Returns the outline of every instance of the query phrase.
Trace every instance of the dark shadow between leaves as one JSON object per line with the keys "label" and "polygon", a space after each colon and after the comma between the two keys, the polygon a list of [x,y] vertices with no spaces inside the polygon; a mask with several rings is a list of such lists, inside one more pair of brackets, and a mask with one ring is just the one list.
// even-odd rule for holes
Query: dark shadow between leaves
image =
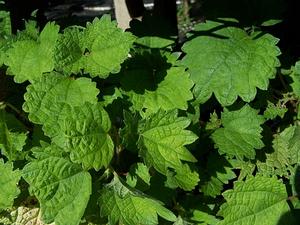
{"label": "dark shadow between leaves", "polygon": [[205,0],[202,6],[202,10],[205,17],[210,20],[214,20],[217,18],[234,18],[238,20],[242,26],[247,27],[254,25],[260,25],[267,21],[274,21],[282,19],[283,15],[286,11],[286,2],[283,0]]}
{"label": "dark shadow between leaves", "polygon": [[172,64],[168,62],[167,56],[163,55],[161,51],[157,49],[150,50],[143,50],[133,54],[133,57],[127,61],[123,68],[121,72],[121,79],[120,81],[122,89],[126,91],[133,91],[138,94],[144,94],[146,90],[153,91],[157,89],[159,83],[164,79],[167,74],[167,69],[171,68]]}
{"label": "dark shadow between leaves", "polygon": [[[233,168],[231,164],[225,157],[221,155],[216,151],[213,152],[211,152],[206,161],[207,162],[205,168],[202,170],[205,172],[200,173],[201,177],[200,178],[200,187],[206,196],[207,195],[212,196],[214,197],[220,195],[226,184],[227,188],[232,188],[232,183],[228,181],[235,179],[236,177],[231,169]],[[211,189],[213,185],[215,189]],[[225,180],[224,181],[224,176],[226,176]],[[207,184],[211,183],[211,185]],[[221,176],[222,178],[219,177]]]}
{"label": "dark shadow between leaves", "polygon": [[130,27],[129,31],[133,33],[134,35],[138,37],[151,36],[155,36],[164,38],[168,38],[177,36],[177,31],[174,30],[172,25],[162,18],[161,17],[152,15],[150,12],[146,12],[141,21],[134,19],[130,22]]}

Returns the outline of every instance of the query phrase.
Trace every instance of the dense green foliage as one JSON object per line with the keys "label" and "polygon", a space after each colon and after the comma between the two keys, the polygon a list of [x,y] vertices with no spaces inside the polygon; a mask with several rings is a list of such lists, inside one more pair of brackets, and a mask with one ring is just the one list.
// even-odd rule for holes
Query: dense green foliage
{"label": "dense green foliage", "polygon": [[[111,225],[153,225],[157,224],[174,225],[298,225],[300,206],[299,196],[300,192],[300,61],[291,63],[286,67],[281,66],[281,51],[278,46],[279,39],[261,29],[265,26],[279,22],[268,18],[251,18],[252,24],[233,14],[231,18],[212,20],[197,24],[180,50],[174,39],[134,31],[134,25],[130,31],[124,32],[107,16],[95,19],[85,27],[72,26],[62,29],[54,22],[49,22],[41,30],[33,20],[26,23],[26,29],[12,35],[10,29],[9,12],[1,11],[0,36],[1,91],[0,106],[0,224]],[[142,28],[143,22],[135,27]]]}

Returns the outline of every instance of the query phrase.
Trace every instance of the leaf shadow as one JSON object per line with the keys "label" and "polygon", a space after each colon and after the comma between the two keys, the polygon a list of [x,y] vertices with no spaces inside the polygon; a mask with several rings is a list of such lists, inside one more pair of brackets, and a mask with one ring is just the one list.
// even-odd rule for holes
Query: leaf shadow
{"label": "leaf shadow", "polygon": [[[229,39],[229,37],[222,35],[214,33],[215,32],[217,31],[233,25],[236,26],[236,23],[231,22],[227,21],[221,21],[224,22],[224,23],[213,28],[208,30],[202,31],[192,30],[190,31],[188,36],[186,40],[186,42],[190,41],[195,38],[201,36],[205,36],[212,37],[220,39]],[[216,20],[214,21],[218,22],[220,21]]]}
{"label": "leaf shadow", "polygon": [[151,36],[155,36],[165,38],[169,38],[173,37],[173,38],[177,36],[177,30],[174,30],[173,26],[166,20],[159,16],[158,16],[146,11],[143,16],[141,21],[137,19],[135,19],[131,20],[130,24],[130,28],[128,30],[138,37]]}
{"label": "leaf shadow", "polygon": [[210,189],[214,185],[221,189],[217,191],[221,192],[218,195],[214,189],[212,195],[218,196],[221,193],[225,186],[230,186],[233,184],[229,181],[236,178],[236,176],[233,171],[233,167],[229,161],[223,156],[221,155],[217,152],[211,152],[205,161],[206,161],[206,166],[200,171],[200,187],[205,188],[205,185],[208,189],[209,193],[212,189],[209,192],[209,187]]}
{"label": "leaf shadow", "polygon": [[[203,15],[208,19],[213,20],[217,18],[234,18],[239,21],[241,25],[245,26],[260,25],[264,22],[273,20],[273,21],[282,19],[286,11],[287,7],[287,3],[283,0],[212,0],[208,1],[204,1],[202,8]],[[268,10],[265,9],[268,8]]]}
{"label": "leaf shadow", "polygon": [[121,72],[121,77],[120,81],[122,89],[127,92],[132,91],[138,94],[143,94],[147,91],[153,91],[157,89],[159,83],[164,79],[167,74],[167,70],[173,66],[168,60],[167,56],[162,53],[159,49],[144,49],[141,51],[135,52],[132,57],[126,63],[123,68]]}

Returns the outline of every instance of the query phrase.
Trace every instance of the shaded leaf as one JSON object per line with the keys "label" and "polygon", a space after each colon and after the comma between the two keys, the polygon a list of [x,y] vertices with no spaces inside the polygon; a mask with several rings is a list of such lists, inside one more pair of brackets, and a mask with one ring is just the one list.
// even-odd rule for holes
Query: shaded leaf
{"label": "shaded leaf", "polygon": [[228,184],[228,182],[236,177],[235,173],[233,172],[233,168],[230,162],[226,160],[227,159],[215,153],[213,153],[208,156],[207,165],[207,170],[208,176],[207,180],[201,185],[200,183],[200,190],[206,195],[214,197],[221,194],[224,184]]}
{"label": "shaded leaf", "polygon": [[26,143],[27,136],[27,132],[26,131],[20,122],[13,116],[7,113],[2,109],[0,109],[0,149],[2,154],[7,157],[7,159],[11,161],[24,158],[23,157],[23,153],[22,152],[23,148]]}
{"label": "shaded leaf", "polygon": [[133,164],[130,168],[129,174],[126,176],[126,180],[127,184],[138,189],[143,191],[149,188],[150,184],[150,180],[151,178],[148,167],[142,163],[135,163],[137,164]]}
{"label": "shaded leaf", "polygon": [[223,127],[218,129],[212,134],[212,138],[214,141],[216,146],[221,154],[226,154],[230,156],[235,156],[240,159],[244,157],[254,159],[255,155],[255,149],[261,149],[264,145],[261,139],[262,137],[261,133],[262,131],[261,125],[264,123],[263,117],[257,114],[257,111],[252,108],[248,105],[246,105],[239,110],[235,111],[230,111],[225,109],[221,116],[221,119]]}
{"label": "shaded leaf", "polygon": [[164,207],[161,203],[156,200],[150,198],[145,195],[144,194],[126,186],[120,179],[116,174],[115,176],[111,183],[110,183],[103,188],[99,200],[100,212],[102,216],[108,216],[108,220],[110,225],[120,224],[129,225],[139,225],[141,224],[154,225],[158,224],[158,215],[163,218],[169,221],[176,221],[176,216],[170,211]]}

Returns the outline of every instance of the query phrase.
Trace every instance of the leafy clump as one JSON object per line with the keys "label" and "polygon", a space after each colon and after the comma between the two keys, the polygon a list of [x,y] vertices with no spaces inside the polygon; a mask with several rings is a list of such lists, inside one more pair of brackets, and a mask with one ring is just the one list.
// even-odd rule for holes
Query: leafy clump
{"label": "leafy clump", "polygon": [[[157,16],[145,16],[142,21],[132,21],[129,31],[122,31],[108,15],[93,19],[85,25],[59,26],[54,22],[49,22],[43,27],[38,27],[35,20],[26,21],[25,29],[12,33],[9,12],[2,10],[4,5],[0,4],[0,157],[0,224],[9,225],[49,224],[58,225],[279,225],[295,225],[299,224],[300,166],[300,110],[299,61],[294,60],[298,56],[290,56],[291,48],[286,49],[287,42],[278,46],[279,39],[275,37],[281,31],[265,27],[280,22],[278,18],[261,9],[269,0],[259,1],[233,1],[233,5],[249,7],[237,12],[230,2],[230,11],[219,13],[230,18],[215,18],[220,5],[203,1],[203,7],[212,13],[206,17],[212,19],[198,23],[180,44],[162,25],[158,30],[153,20],[165,25]],[[274,6],[274,14],[279,16],[281,10]],[[251,16],[246,18],[243,14],[251,9]]]}

